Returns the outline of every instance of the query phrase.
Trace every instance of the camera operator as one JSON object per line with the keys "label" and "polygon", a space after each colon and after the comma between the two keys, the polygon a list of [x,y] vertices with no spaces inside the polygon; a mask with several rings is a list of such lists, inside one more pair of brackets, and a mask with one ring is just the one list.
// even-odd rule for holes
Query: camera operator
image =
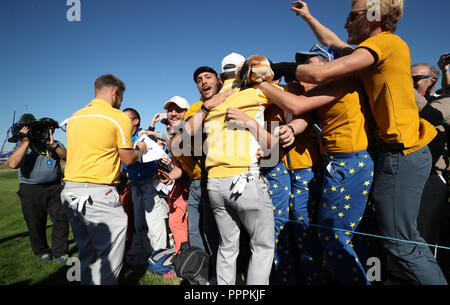
{"label": "camera operator", "polygon": [[[27,225],[32,249],[38,260],[43,261],[51,260],[53,256],[58,262],[65,263],[67,259],[69,224],[60,199],[62,174],[60,160],[66,160],[66,148],[59,142],[54,140],[53,136],[54,128],[48,128],[48,138],[36,139],[30,135],[28,124],[36,121],[32,114],[23,114],[19,121],[23,126],[19,132],[19,140],[12,155],[8,158],[7,163],[10,168],[18,169],[19,188],[18,195],[21,201],[23,214]],[[53,223],[51,250],[47,244],[46,231],[47,217],[48,213]]]}

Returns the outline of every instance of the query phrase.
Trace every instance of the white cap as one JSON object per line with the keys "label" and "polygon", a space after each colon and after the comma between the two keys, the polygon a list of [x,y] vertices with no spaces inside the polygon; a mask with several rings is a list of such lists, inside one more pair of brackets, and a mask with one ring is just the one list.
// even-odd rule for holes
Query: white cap
{"label": "white cap", "polygon": [[174,96],[164,104],[163,109],[167,110],[169,104],[174,103],[179,107],[183,109],[189,109],[190,106],[186,99],[183,98],[178,96]]}
{"label": "white cap", "polygon": [[[245,59],[242,55],[235,53],[231,53],[223,58],[221,65],[222,73],[235,71],[238,66],[245,61]],[[234,68],[224,69],[225,66],[229,64],[232,64],[236,66]]]}

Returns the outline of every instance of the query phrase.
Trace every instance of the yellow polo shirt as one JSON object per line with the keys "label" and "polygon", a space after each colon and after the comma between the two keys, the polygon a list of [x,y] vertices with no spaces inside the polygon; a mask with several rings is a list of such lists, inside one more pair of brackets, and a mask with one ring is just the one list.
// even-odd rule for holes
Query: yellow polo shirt
{"label": "yellow polo shirt", "polygon": [[[201,178],[202,173],[201,168],[198,164],[202,161],[200,157],[186,156],[182,155],[175,158],[180,162],[183,169],[188,175],[192,179],[196,180]],[[200,101],[191,105],[191,106],[186,112],[184,118],[185,122],[187,120],[197,112],[198,112],[203,104],[204,102]]]}
{"label": "yellow polo shirt", "polygon": [[378,128],[378,137],[386,143],[403,143],[404,147],[403,154],[409,154],[425,146],[434,138],[437,133],[434,127],[427,121],[419,117],[414,95],[411,73],[411,66],[410,51],[408,45],[398,36],[389,32],[383,32],[375,36],[368,38],[356,48],[366,48],[376,57],[373,65],[359,72],[360,77],[369,98],[370,106]]}
{"label": "yellow polo shirt", "polygon": [[317,109],[317,113],[322,126],[322,129],[327,147],[327,152],[336,153],[348,153],[361,151],[367,149],[369,144],[369,124],[364,113],[367,115],[367,101],[364,90],[356,75],[343,78],[327,84],[334,89],[337,100]]}
{"label": "yellow polo shirt", "polygon": [[132,126],[129,117],[121,111],[112,107],[108,102],[100,99],[94,99],[88,105],[74,113],[69,120],[66,127],[67,143],[67,159],[65,169],[65,181],[86,182],[101,184],[119,184],[120,160],[118,152],[119,148],[133,148],[132,137]]}
{"label": "yellow polo shirt", "polygon": [[[308,168],[319,165],[321,160],[317,141],[306,131],[296,136],[295,135],[295,140],[290,150],[286,154],[286,150],[282,149],[281,143],[279,147],[280,160],[282,160],[287,169],[297,169]],[[270,131],[272,130],[271,126],[273,122],[277,122],[280,124],[287,124],[285,112],[275,104],[270,104],[265,110],[264,116],[267,123],[268,129]]]}
{"label": "yellow polo shirt", "polygon": [[240,87],[240,83],[235,79],[228,79],[226,80],[225,80],[222,87],[220,91],[221,92],[231,89],[235,88],[239,88]]}
{"label": "yellow polo shirt", "polygon": [[256,153],[259,147],[259,143],[249,131],[244,129],[237,129],[227,125],[226,116],[226,111],[229,107],[236,108],[241,110],[254,119],[262,126],[264,126],[264,110],[272,102],[258,89],[250,88],[248,89],[234,92],[225,102],[212,109],[209,113],[204,122],[204,127],[207,135],[206,142],[207,151],[205,164],[208,171],[208,177],[231,177],[249,170],[251,167],[257,167]]}
{"label": "yellow polo shirt", "polygon": [[289,151],[287,155],[283,159],[287,168],[291,170],[309,168],[315,166],[319,166],[321,163],[321,159],[319,150],[319,146],[316,138],[310,135],[306,129],[305,131],[296,136],[293,146]]}

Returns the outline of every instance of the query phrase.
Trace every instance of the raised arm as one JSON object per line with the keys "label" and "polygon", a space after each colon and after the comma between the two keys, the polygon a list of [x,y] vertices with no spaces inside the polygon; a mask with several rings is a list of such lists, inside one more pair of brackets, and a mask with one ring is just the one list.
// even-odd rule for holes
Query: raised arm
{"label": "raised arm", "polygon": [[441,70],[442,75],[441,79],[441,83],[442,89],[444,94],[450,94],[450,73],[449,69],[450,65],[450,55],[449,53],[445,53],[439,58],[438,65]]}
{"label": "raised arm", "polygon": [[332,47],[339,52],[341,56],[346,55],[352,53],[354,49],[349,45],[343,41],[332,31],[328,28],[322,24],[311,14],[309,9],[307,3],[303,1],[295,1],[291,4],[295,5],[290,9],[298,14],[306,22],[313,32],[318,41],[323,45]]}
{"label": "raised arm", "polygon": [[[21,167],[22,166],[25,159],[26,153],[30,144],[30,139],[27,137],[23,137],[20,145],[14,152],[7,160],[6,162],[9,167],[13,169],[17,169]],[[23,127],[20,131],[20,133],[27,134],[29,130],[28,127]]]}
{"label": "raised arm", "polygon": [[374,64],[375,58],[370,51],[364,48],[357,48],[352,54],[341,57],[335,60],[318,65],[304,64],[300,64],[292,62],[284,62],[271,64],[271,67],[275,75],[279,76],[283,76],[300,81],[313,84],[319,84],[332,81],[357,72]]}

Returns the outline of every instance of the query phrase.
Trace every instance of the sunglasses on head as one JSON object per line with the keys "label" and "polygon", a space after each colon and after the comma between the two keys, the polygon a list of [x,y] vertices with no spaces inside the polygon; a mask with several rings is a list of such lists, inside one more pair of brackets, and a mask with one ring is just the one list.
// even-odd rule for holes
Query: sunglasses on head
{"label": "sunglasses on head", "polygon": [[362,9],[362,10],[351,11],[348,16],[346,20],[346,22],[347,24],[353,22],[360,14],[358,13],[362,12],[366,12],[367,11],[366,9]]}

